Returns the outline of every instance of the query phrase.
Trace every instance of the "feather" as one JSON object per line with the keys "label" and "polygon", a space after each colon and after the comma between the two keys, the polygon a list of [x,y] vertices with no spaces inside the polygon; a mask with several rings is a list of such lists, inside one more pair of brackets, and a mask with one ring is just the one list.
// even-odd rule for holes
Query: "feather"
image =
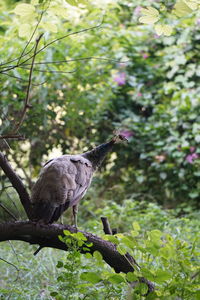
{"label": "feather", "polygon": [[98,146],[92,150],[79,155],[63,155],[57,158],[49,160],[43,167],[40,173],[39,178],[33,187],[31,195],[31,201],[33,205],[33,220],[38,221],[42,221],[46,223],[51,223],[59,219],[59,218],[64,211],[70,207],[73,207],[74,217],[76,220],[77,207],[78,203],[85,194],[91,183],[92,177],[94,172],[104,159],[107,153],[111,151],[114,145],[118,142],[123,140],[127,140],[124,132],[120,132],[108,142]]}
{"label": "feather", "polygon": [[77,155],[73,157],[73,155],[64,155],[54,159],[46,163],[41,171],[38,181],[35,184],[32,190],[31,200],[33,204],[34,215],[33,219],[37,221],[42,220],[46,223],[51,223],[57,220],[63,212],[65,210],[69,207],[76,205],[86,192],[91,182],[93,171],[91,164],[87,159]]}

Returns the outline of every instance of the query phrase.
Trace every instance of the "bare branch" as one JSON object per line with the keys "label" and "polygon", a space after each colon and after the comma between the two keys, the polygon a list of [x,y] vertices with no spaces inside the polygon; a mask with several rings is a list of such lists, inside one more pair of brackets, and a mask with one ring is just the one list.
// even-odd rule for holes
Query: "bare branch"
{"label": "bare branch", "polygon": [[1,260],[6,263],[10,265],[15,268],[17,272],[17,276],[15,280],[14,280],[15,282],[18,278],[19,274],[19,270],[15,265],[4,259],[0,257],[0,261]]}
{"label": "bare branch", "polygon": [[[34,68],[34,71],[37,71],[43,73],[57,73],[64,74],[73,73],[77,71],[76,69],[71,71],[61,71],[47,70],[42,70]],[[22,66],[18,67],[26,70],[28,70],[30,69]]]}
{"label": "bare branch", "polygon": [[[41,21],[44,14],[47,10],[49,8],[49,4],[50,4],[51,0],[49,0],[49,3],[47,5],[46,9],[43,10],[40,15],[38,19],[38,21],[29,40],[23,50],[18,60],[18,61],[17,65],[21,64],[20,63],[21,58],[27,54],[24,55],[24,53],[31,42],[34,36]],[[44,9],[44,6],[43,7]]]}
{"label": "bare branch", "polygon": [[[48,43],[40,49],[37,51],[36,51],[35,55],[37,55],[38,54],[51,45],[57,42],[70,36],[78,34],[92,30],[101,27],[101,26],[103,22],[103,19],[100,24],[87,28],[83,29],[70,33],[67,34]],[[21,63],[21,65],[25,64],[28,61],[34,57],[32,56],[30,57]]]}
{"label": "bare branch", "polygon": [[31,218],[31,206],[30,197],[23,184],[21,180],[14,171],[4,155],[0,151],[0,166],[6,175],[17,192],[20,198],[22,204],[25,210],[28,217],[29,218]]}
{"label": "bare branch", "polygon": [[25,137],[21,136],[16,134],[17,135],[13,134],[9,134],[5,135],[1,135],[0,138],[1,139],[14,139],[21,140],[25,140]]}
{"label": "bare branch", "polygon": [[24,102],[24,107],[21,114],[20,120],[16,125],[13,131],[13,134],[16,134],[18,131],[24,120],[26,112],[29,107],[30,90],[32,78],[33,69],[34,65],[35,58],[37,54],[37,49],[39,42],[43,35],[40,35],[36,42],[34,53],[32,59],[31,67],[30,69],[29,76],[29,80],[27,88],[26,96]]}
{"label": "bare branch", "polygon": [[17,221],[17,219],[12,212],[9,211],[8,208],[7,208],[1,203],[0,202],[0,207],[10,216],[16,221]]}
{"label": "bare branch", "polygon": [[[45,65],[52,64],[59,64],[72,62],[76,61],[93,60],[99,60],[111,62],[124,64],[125,62],[120,61],[118,60],[107,58],[102,57],[98,57],[90,56],[91,57],[86,57],[70,59],[66,60],[55,61],[39,62],[35,62],[35,65],[43,65],[47,64]],[[30,64],[28,64],[24,63],[23,66],[30,66]]]}

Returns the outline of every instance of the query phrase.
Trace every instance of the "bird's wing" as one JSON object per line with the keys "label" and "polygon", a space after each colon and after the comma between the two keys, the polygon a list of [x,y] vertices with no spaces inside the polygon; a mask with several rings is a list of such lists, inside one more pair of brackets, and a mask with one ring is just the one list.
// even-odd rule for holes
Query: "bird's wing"
{"label": "bird's wing", "polygon": [[90,184],[92,175],[92,168],[90,165],[89,161],[83,158],[79,155],[74,156],[72,155],[64,155],[46,163],[41,172],[38,180],[34,186],[32,192],[31,200],[34,205],[35,209],[35,219],[42,219],[48,222],[52,222],[58,219],[64,210],[65,210],[70,206],[76,205],[83,196]]}

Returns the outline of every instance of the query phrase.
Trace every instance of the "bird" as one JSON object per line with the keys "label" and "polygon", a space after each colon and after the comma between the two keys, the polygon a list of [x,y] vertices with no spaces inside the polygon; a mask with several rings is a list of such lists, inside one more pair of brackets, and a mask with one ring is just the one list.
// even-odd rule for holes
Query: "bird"
{"label": "bird", "polygon": [[31,192],[31,200],[33,213],[32,220],[39,223],[50,224],[58,220],[65,210],[72,207],[74,225],[77,229],[77,220],[78,206],[80,201],[84,196],[90,186],[94,172],[97,170],[108,153],[112,151],[114,145],[123,141],[128,141],[126,135],[126,131],[120,131],[115,133],[111,140],[98,146],[91,150],[77,155],[72,155],[66,154],[50,160],[45,163],[40,172],[39,178],[34,185]]}

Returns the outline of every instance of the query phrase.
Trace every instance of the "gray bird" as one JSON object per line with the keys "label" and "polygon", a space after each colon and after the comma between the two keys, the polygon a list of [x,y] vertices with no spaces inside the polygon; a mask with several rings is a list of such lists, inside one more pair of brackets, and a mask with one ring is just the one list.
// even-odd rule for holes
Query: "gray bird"
{"label": "gray bird", "polygon": [[31,200],[33,207],[33,215],[32,219],[37,222],[50,223],[57,221],[64,211],[70,207],[72,207],[73,211],[74,223],[77,228],[77,214],[79,201],[83,198],[91,183],[92,178],[95,171],[100,165],[108,152],[110,152],[115,144],[121,141],[127,140],[126,135],[119,132],[108,142],[100,145],[90,151],[77,155],[63,155],[57,158],[49,160],[43,167],[40,173],[39,178],[33,187],[31,195]]}

